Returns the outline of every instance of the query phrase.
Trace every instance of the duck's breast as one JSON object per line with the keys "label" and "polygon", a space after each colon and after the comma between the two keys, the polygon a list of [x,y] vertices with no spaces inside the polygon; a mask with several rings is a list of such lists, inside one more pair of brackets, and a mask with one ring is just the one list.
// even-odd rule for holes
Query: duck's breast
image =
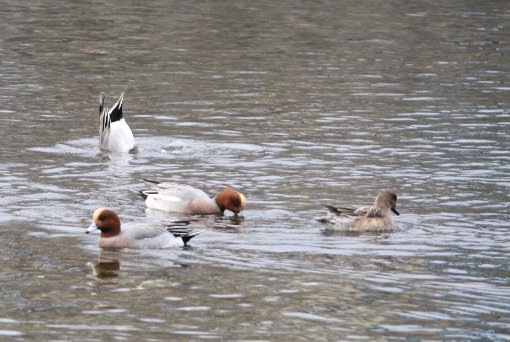
{"label": "duck's breast", "polygon": [[121,235],[117,236],[105,238],[100,238],[99,241],[99,246],[103,248],[133,248],[132,240],[125,236]]}

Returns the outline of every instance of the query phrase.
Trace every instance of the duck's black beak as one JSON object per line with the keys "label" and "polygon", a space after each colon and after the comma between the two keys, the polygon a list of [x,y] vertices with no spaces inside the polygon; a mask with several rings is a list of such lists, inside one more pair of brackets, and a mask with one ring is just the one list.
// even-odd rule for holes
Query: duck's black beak
{"label": "duck's black beak", "polygon": [[391,211],[395,213],[395,214],[399,216],[400,215],[398,211],[394,208],[392,208]]}

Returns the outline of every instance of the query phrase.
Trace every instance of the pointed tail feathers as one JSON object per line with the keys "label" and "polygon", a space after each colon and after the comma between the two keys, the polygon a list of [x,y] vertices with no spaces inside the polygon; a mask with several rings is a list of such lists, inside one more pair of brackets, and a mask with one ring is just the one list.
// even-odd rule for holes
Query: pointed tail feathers
{"label": "pointed tail feathers", "polygon": [[122,106],[124,94],[124,90],[117,101],[108,112],[112,123],[120,120],[123,118]]}
{"label": "pointed tail feathers", "polygon": [[146,199],[149,193],[148,194],[145,190],[129,189],[130,192],[136,195],[140,196],[144,199]]}
{"label": "pointed tail feathers", "polygon": [[146,183],[148,183],[152,185],[153,184],[158,185],[156,184],[160,184],[160,182],[158,181],[152,180],[145,178],[138,178],[142,181]]}
{"label": "pointed tail feathers", "polygon": [[160,182],[144,178],[140,178],[141,181],[145,182],[145,184],[146,188],[141,190],[134,189],[130,189],[129,191],[145,199],[147,198],[149,194],[157,194],[158,192],[159,191],[154,188],[154,185],[156,185],[160,183]]}
{"label": "pointed tail feathers", "polygon": [[102,114],[104,109],[104,105],[105,97],[103,93],[100,93],[99,100],[99,113],[100,117],[101,115]]}

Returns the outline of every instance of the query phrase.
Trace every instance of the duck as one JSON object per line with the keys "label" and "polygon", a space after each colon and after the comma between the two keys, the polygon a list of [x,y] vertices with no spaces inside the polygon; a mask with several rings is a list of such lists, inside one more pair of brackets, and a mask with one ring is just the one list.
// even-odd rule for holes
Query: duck
{"label": "duck", "polygon": [[162,182],[146,179],[140,179],[147,184],[146,189],[140,190],[133,190],[136,194],[144,198],[147,208],[160,210],[168,212],[180,213],[194,215],[205,215],[218,214],[223,215],[226,209],[237,215],[246,208],[246,199],[244,195],[236,190],[231,188],[227,188],[220,191],[212,198],[203,191],[192,186],[178,183],[168,182]]}
{"label": "duck", "polygon": [[135,146],[133,133],[123,117],[122,107],[124,96],[124,90],[115,104],[109,110],[104,106],[105,98],[103,93],[100,94],[99,103],[100,103],[99,110],[99,129],[100,147],[105,150],[124,153],[131,151]]}
{"label": "duck", "polygon": [[200,230],[195,230],[184,227],[189,221],[176,221],[166,226],[150,224],[146,222],[129,223],[122,226],[119,216],[113,210],[105,208],[99,208],[93,213],[92,222],[86,231],[87,234],[97,230],[101,231],[98,243],[100,247],[105,248],[159,249],[175,247],[182,247],[187,246],[188,242],[194,237],[203,232]]}
{"label": "duck", "polygon": [[328,224],[328,229],[347,231],[357,231],[361,232],[370,231],[392,231],[395,227],[394,222],[392,217],[390,211],[397,215],[401,214],[396,210],[397,194],[393,191],[382,191],[377,196],[372,206],[352,207],[338,207],[327,205],[330,213],[319,219],[320,222]]}

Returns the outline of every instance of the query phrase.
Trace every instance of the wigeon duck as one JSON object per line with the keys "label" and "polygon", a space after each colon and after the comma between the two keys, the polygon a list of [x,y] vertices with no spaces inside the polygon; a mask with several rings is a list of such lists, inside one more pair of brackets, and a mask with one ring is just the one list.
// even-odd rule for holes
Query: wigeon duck
{"label": "wigeon duck", "polygon": [[105,98],[102,92],[100,95],[99,118],[99,129],[100,145],[102,149],[108,150],[114,152],[128,152],[135,147],[134,141],[134,137],[130,128],[123,117],[122,106],[124,93],[123,91],[117,102],[108,110],[104,105]]}
{"label": "wigeon duck", "polygon": [[203,191],[188,185],[166,182],[159,182],[146,179],[141,179],[148,184],[148,188],[141,190],[133,190],[139,195],[146,199],[145,203],[148,208],[172,212],[196,215],[223,214],[225,210],[229,210],[236,214],[240,213],[246,207],[246,200],[244,195],[234,189],[228,188],[221,191],[212,199]]}
{"label": "wigeon duck", "polygon": [[327,206],[330,212],[318,221],[332,225],[329,228],[330,229],[349,231],[388,231],[394,229],[394,222],[390,214],[390,210],[399,216],[399,213],[396,209],[397,194],[392,191],[382,191],[376,198],[374,204],[370,207],[358,207],[356,208]]}
{"label": "wigeon duck", "polygon": [[99,242],[99,247],[110,248],[151,248],[155,249],[160,248],[166,248],[180,246],[186,246],[189,240],[203,231],[182,228],[183,221],[178,221],[167,227],[151,225],[147,223],[133,223],[125,225],[121,228],[121,223],[117,214],[112,210],[103,208],[99,208],[93,213],[92,223],[85,232],[89,233],[97,229],[101,231]]}

